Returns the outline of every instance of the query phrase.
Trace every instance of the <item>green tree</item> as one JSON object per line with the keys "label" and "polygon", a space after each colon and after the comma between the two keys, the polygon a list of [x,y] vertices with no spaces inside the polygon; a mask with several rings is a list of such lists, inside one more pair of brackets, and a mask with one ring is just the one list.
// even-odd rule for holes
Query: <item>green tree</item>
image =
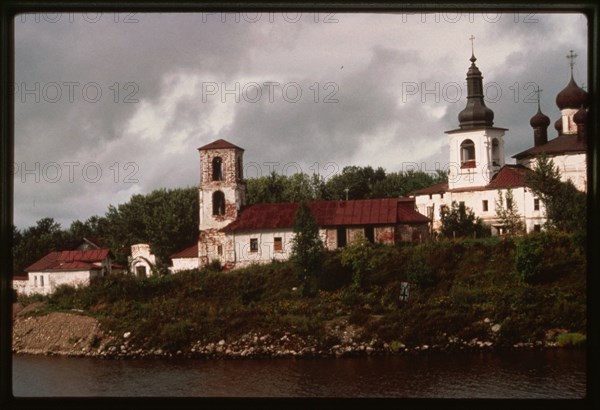
{"label": "green tree", "polygon": [[321,274],[324,258],[324,247],[319,235],[318,226],[306,201],[302,201],[299,205],[295,216],[294,233],[292,248],[292,261],[297,268],[298,276],[302,284],[302,292],[304,296],[312,296],[316,290],[316,278]]}
{"label": "green tree", "polygon": [[343,249],[340,256],[342,266],[351,268],[352,272],[352,286],[353,290],[359,290],[362,286],[365,278],[372,270],[372,265],[371,261],[373,256],[373,244],[368,239],[362,236],[353,241]]}
{"label": "green tree", "polygon": [[519,215],[517,205],[513,197],[512,189],[509,188],[503,197],[501,190],[498,190],[498,197],[495,202],[496,216],[501,225],[506,229],[508,235],[513,236],[523,234],[525,230],[521,215]]}
{"label": "green tree", "polygon": [[372,191],[373,187],[377,182],[385,179],[385,170],[380,167],[375,170],[370,166],[365,167],[355,166],[345,166],[341,173],[334,176],[327,181],[326,188],[330,199],[346,199],[346,188],[348,191],[348,199],[367,199],[372,197]]}
{"label": "green tree", "polygon": [[489,235],[489,229],[482,222],[480,218],[476,217],[471,209],[465,206],[463,202],[457,203],[453,201],[449,210],[447,207],[442,207],[440,211],[441,223],[442,223],[441,234],[445,237],[451,238],[456,237],[480,237]]}
{"label": "green tree", "polygon": [[586,229],[586,194],[578,190],[571,181],[564,182],[560,180],[560,172],[558,167],[553,164],[555,163],[544,154],[537,158],[536,165],[533,171],[527,175],[526,182],[534,194],[539,197],[544,204],[546,211],[546,228],[555,229],[576,234],[581,237],[585,237]]}
{"label": "green tree", "polygon": [[55,222],[53,218],[46,217],[37,221],[35,226],[28,228],[21,232],[14,227],[13,234],[13,273],[17,275],[24,275],[24,269],[38,260],[50,252],[63,250],[66,236],[59,223]]}

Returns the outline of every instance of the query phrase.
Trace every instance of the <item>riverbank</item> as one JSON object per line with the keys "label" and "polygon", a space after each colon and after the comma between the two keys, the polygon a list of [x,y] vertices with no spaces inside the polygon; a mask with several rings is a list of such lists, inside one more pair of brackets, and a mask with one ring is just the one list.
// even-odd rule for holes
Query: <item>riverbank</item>
{"label": "riverbank", "polygon": [[[360,355],[385,355],[439,350],[498,349],[541,349],[584,344],[586,324],[586,263],[583,251],[569,236],[552,234],[533,238],[535,246],[511,238],[434,242],[417,245],[373,246],[358,283],[354,272],[341,263],[340,251],[328,254],[321,275],[316,278],[316,291],[309,295],[304,294],[294,266],[288,262],[278,262],[227,272],[215,268],[141,279],[128,275],[106,277],[84,288],[59,288],[52,296],[20,298],[15,306],[14,348],[17,353],[61,354],[106,357],[340,357]],[[516,267],[517,255],[529,257],[527,267],[536,275],[524,278]],[[407,281],[410,285],[409,294],[402,296]]]}
{"label": "riverbank", "polygon": [[499,331],[498,325],[484,319],[484,323],[489,325],[491,337],[487,340],[478,339],[464,340],[454,336],[448,336],[445,344],[407,346],[401,343],[388,343],[376,338],[365,342],[360,334],[362,330],[348,324],[332,326],[328,330],[328,338],[337,338],[340,343],[330,346],[324,346],[323,341],[310,336],[306,337],[287,332],[280,336],[274,336],[270,334],[252,333],[245,334],[237,339],[206,343],[198,340],[186,348],[172,352],[159,347],[151,348],[140,348],[131,342],[131,333],[127,332],[122,335],[114,335],[112,331],[104,332],[96,319],[77,313],[56,312],[38,316],[34,314],[44,307],[40,304],[24,311],[16,304],[15,309],[13,335],[13,353],[53,356],[87,357],[113,359],[165,358],[178,357],[201,359],[303,358],[326,358],[355,357],[410,354],[439,351],[486,351],[514,349],[522,350],[547,349],[565,347],[556,341],[559,336],[567,333],[566,329],[553,329],[546,332],[546,339],[535,343],[519,342],[510,347],[500,347],[494,342],[493,334]]}

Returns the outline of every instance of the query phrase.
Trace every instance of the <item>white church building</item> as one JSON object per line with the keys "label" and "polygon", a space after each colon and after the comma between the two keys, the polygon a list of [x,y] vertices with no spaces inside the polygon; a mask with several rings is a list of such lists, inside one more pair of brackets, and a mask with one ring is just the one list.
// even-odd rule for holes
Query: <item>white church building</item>
{"label": "white church building", "polygon": [[475,64],[476,59],[473,54],[467,74],[467,106],[458,115],[459,128],[447,131],[449,146],[449,168],[448,182],[432,186],[412,192],[418,211],[432,221],[432,230],[437,231],[441,228],[440,211],[445,207],[450,207],[453,202],[462,203],[485,223],[492,227],[492,235],[505,234],[505,229],[497,219],[495,206],[500,194],[505,198],[507,191],[511,190],[516,211],[521,216],[526,232],[539,231],[546,220],[544,206],[526,185],[526,175],[534,169],[537,157],[543,153],[560,169],[562,181],[571,180],[579,190],[585,191],[587,178],[586,149],[586,127],[588,94],[577,85],[573,78],[574,57],[572,50],[569,56],[571,65],[571,77],[569,83],[556,97],[556,103],[562,115],[554,124],[558,135],[549,141],[547,130],[551,120],[541,112],[538,93],[538,112],[529,120],[533,131],[533,147],[514,155],[515,164],[505,164],[504,136],[507,129],[494,126],[494,113],[484,103],[482,74]]}
{"label": "white church building", "polygon": [[[492,228],[493,235],[503,234],[505,229],[497,220],[495,204],[499,194],[512,190],[514,204],[527,232],[540,230],[545,220],[544,206],[526,185],[526,175],[533,170],[537,156],[544,153],[560,167],[562,180],[571,179],[578,189],[586,190],[586,144],[585,125],[587,113],[587,93],[575,83],[572,73],[573,56],[571,53],[571,80],[555,99],[562,115],[555,125],[559,136],[548,141],[547,129],[551,120],[540,111],[538,91],[538,112],[530,120],[533,131],[533,147],[514,156],[516,164],[505,164],[505,128],[494,126],[494,114],[484,103],[483,78],[472,54],[467,75],[467,105],[458,117],[458,128],[447,131],[450,149],[448,182],[415,191],[409,198],[395,198],[341,201],[317,201],[308,203],[318,225],[321,239],[328,250],[340,249],[362,235],[374,243],[389,244],[427,240],[430,234],[441,227],[440,209],[461,202]],[[200,156],[199,213],[199,237],[197,243],[172,255],[171,272],[204,267],[216,260],[227,269],[290,258],[294,221],[298,203],[258,204],[247,206],[245,200],[245,185],[243,181],[243,148],[221,139],[198,148]]]}

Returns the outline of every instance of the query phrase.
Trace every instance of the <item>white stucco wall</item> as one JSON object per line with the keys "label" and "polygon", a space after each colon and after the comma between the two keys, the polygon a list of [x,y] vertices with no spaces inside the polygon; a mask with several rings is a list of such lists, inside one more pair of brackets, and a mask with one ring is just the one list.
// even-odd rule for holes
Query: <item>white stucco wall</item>
{"label": "white stucco wall", "polygon": [[173,266],[169,268],[171,273],[176,273],[185,270],[197,269],[199,266],[199,260],[196,256],[196,258],[173,258],[172,260]]}
{"label": "white stucco wall", "polygon": [[[437,231],[441,228],[440,211],[442,205],[446,205],[450,208],[453,201],[458,202],[464,202],[466,207],[471,208],[476,216],[482,219],[483,222],[489,225],[493,225],[497,224],[496,215],[496,201],[498,198],[498,190],[477,190],[479,191],[457,192],[448,192],[444,193],[443,198],[438,194],[431,195],[431,199],[426,195],[420,195],[415,197],[415,203],[419,212],[428,217],[427,207],[434,206],[433,223],[433,229]],[[536,224],[543,225],[545,221],[545,213],[543,204],[540,200],[539,206],[539,210],[534,210],[534,201],[535,197],[528,188],[520,187],[511,189],[517,209],[517,213],[523,217],[527,232],[533,231]],[[483,211],[483,202],[486,199],[488,203],[488,211]],[[508,189],[502,189],[501,191],[504,199]],[[492,235],[498,234],[496,230],[492,228]]]}
{"label": "white stucco wall", "polygon": [[131,246],[131,255],[129,263],[129,270],[131,274],[137,275],[136,269],[141,266],[145,267],[146,276],[152,275],[152,270],[156,263],[155,255],[150,253],[150,245],[146,244],[136,244]]}
{"label": "white stucco wall", "polygon": [[[504,163],[505,154],[503,137],[504,131],[500,129],[482,129],[473,131],[455,132],[449,133],[449,143],[450,161],[448,165],[449,174],[448,179],[450,189],[456,189],[470,187],[483,187],[489,183],[493,175]],[[461,168],[461,144],[466,140],[472,140],[475,146],[475,160],[476,164],[475,168]],[[493,165],[492,152],[492,140],[498,139],[498,160],[497,165]]]}
{"label": "white stucco wall", "polygon": [[[586,153],[575,153],[571,154],[548,156],[559,169],[562,181],[571,180],[577,189],[583,192],[587,192],[587,168]],[[535,169],[536,165],[536,158],[525,158],[517,162],[531,169]]]}
{"label": "white stucco wall", "polygon": [[[236,267],[240,267],[247,266],[254,263],[268,263],[275,260],[287,260],[291,256],[294,234],[292,228],[272,231],[265,230],[248,232],[238,232],[227,235],[235,247],[235,261]],[[282,251],[274,251],[274,238],[282,237]],[[258,243],[258,249],[254,252],[250,250],[250,245],[251,239],[257,239]]]}
{"label": "white stucco wall", "polygon": [[56,288],[62,285],[76,286],[86,286],[90,284],[90,280],[96,277],[102,276],[102,272],[99,270],[74,270],[70,271],[28,272],[28,280],[25,287],[22,292],[26,295],[37,294],[48,295],[56,291]]}

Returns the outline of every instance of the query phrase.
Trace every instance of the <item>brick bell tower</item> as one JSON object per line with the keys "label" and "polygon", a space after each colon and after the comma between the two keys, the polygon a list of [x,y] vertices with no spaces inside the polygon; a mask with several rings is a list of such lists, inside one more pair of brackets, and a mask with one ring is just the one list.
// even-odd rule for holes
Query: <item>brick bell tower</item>
{"label": "brick bell tower", "polygon": [[235,250],[233,241],[228,241],[221,229],[237,219],[238,213],[245,204],[245,186],[243,182],[243,149],[223,139],[220,139],[199,148],[200,160],[199,211],[199,240],[198,244],[199,262],[201,268],[205,266],[214,260],[218,260],[224,265],[234,261]]}

